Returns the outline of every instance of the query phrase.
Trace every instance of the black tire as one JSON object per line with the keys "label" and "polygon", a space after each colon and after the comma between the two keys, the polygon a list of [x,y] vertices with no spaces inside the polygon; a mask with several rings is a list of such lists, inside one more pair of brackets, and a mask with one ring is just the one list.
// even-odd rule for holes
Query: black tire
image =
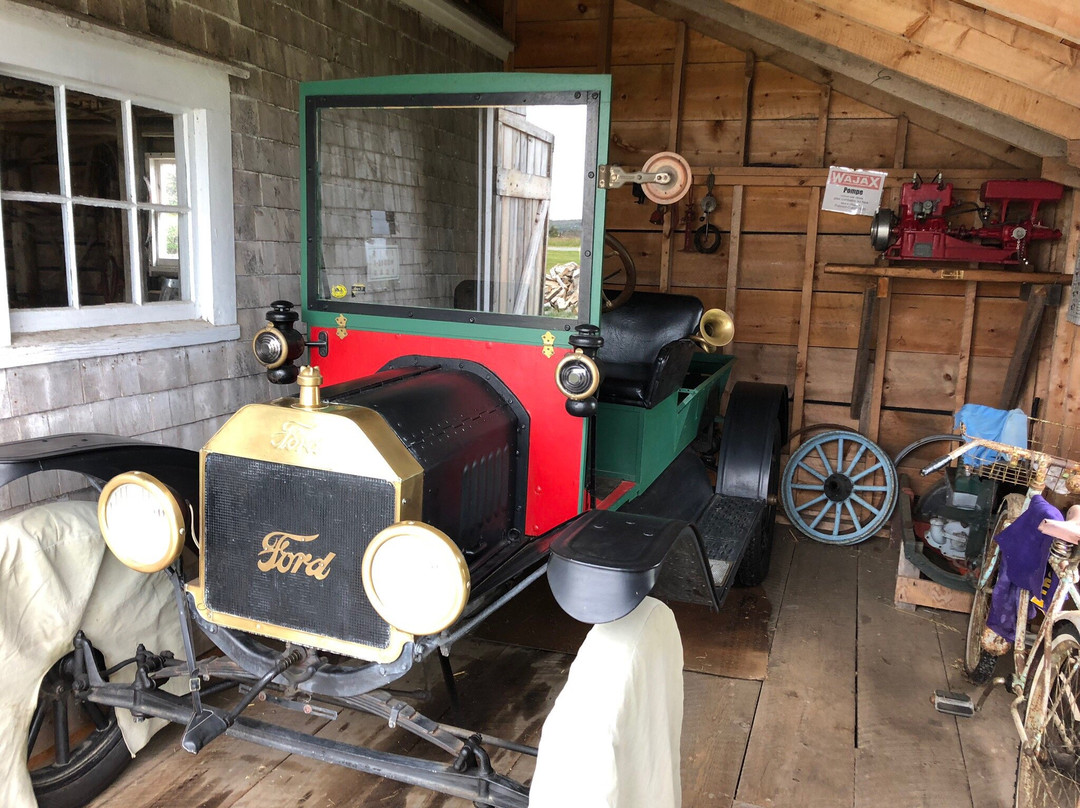
{"label": "black tire", "polygon": [[991,679],[994,673],[999,658],[983,651],[974,666],[968,667],[965,663],[965,671],[967,679],[973,684],[978,685],[983,685]]}
{"label": "black tire", "polygon": [[42,681],[36,712],[54,713],[57,700],[63,700],[65,717],[73,704],[90,714],[94,728],[87,737],[71,748],[66,763],[55,762],[30,770],[30,776],[39,808],[80,808],[110,786],[131,761],[131,755],[124,741],[113,710],[99,705],[87,705],[76,700],[71,694],[71,661],[74,654],[70,654],[55,664]]}
{"label": "black tire", "polygon": [[[1022,746],[1018,754],[1015,808],[1055,808],[1080,804],[1080,755],[1076,751],[1080,742],[1080,722],[1075,719],[1073,706],[1080,697],[1080,637],[1072,624],[1066,622],[1052,641],[1049,657],[1040,660],[1033,676],[1024,723],[1025,732],[1030,739],[1039,739],[1034,748],[1026,751]],[[1050,665],[1048,681],[1043,672],[1046,664]]]}
{"label": "black tire", "polygon": [[[983,576],[983,569],[991,570],[984,586],[977,587],[969,617],[965,645],[964,669],[970,681],[977,685],[988,681],[996,664],[996,657],[984,651],[982,647],[982,636],[989,613],[992,591],[996,581],[998,558],[996,536],[1021,514],[1024,503],[1024,496],[1010,493],[1003,500],[998,509],[994,524],[988,534],[983,550],[979,575]],[[993,659],[993,663],[986,662],[984,656]]]}

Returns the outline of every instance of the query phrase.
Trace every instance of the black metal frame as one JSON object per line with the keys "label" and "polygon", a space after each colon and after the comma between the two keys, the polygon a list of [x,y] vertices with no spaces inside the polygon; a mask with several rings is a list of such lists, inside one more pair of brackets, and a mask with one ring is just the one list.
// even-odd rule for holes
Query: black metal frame
{"label": "black metal frame", "polygon": [[[495,772],[483,743],[534,755],[537,749],[439,724],[385,693],[377,691],[352,697],[325,699],[330,703],[367,712],[387,720],[389,728],[400,727],[452,754],[454,762],[447,764],[333,741],[237,714],[220,733],[282,751],[341,766],[500,808],[528,808],[529,787]],[[196,674],[191,676],[191,694],[183,698],[158,689],[155,679],[189,676],[182,661],[172,660],[161,666],[162,658],[144,657],[159,663],[141,665],[132,684],[110,684],[103,679],[97,667],[90,642],[80,633],[75,640],[75,687],[78,697],[92,703],[130,710],[137,717],[154,717],[190,727],[198,716],[221,715],[221,711],[201,707],[201,678]],[[254,678],[241,668],[206,667],[231,682],[245,682]],[[243,706],[258,689],[257,685],[238,706]]]}

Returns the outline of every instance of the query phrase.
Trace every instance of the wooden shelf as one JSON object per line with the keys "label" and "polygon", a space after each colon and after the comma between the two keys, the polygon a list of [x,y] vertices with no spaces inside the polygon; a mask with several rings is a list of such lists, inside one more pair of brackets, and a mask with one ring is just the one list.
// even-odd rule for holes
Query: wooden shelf
{"label": "wooden shelf", "polygon": [[971,269],[960,267],[904,266],[890,265],[861,265],[827,264],[824,268],[827,274],[856,275],[905,279],[956,281],[971,281],[989,283],[1026,283],[1068,285],[1072,284],[1072,275],[1061,273],[1020,272],[1003,269],[999,270]]}

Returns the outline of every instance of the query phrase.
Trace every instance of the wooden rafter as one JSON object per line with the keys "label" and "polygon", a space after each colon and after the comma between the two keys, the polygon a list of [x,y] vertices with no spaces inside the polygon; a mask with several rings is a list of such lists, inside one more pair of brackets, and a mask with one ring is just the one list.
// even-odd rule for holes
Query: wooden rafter
{"label": "wooden rafter", "polygon": [[[891,114],[908,116],[911,123],[1018,166],[1029,168],[1031,159],[1018,150],[1045,157],[1064,157],[1065,139],[1047,133],[1016,119],[1013,115],[1000,112],[913,78],[900,71],[885,70],[881,63],[858,55],[728,3],[716,3],[709,0],[631,0],[637,4],[669,19],[684,20],[694,30],[737,48],[754,51],[758,57],[813,81],[830,85],[833,89]],[[797,5],[786,1],[785,9]],[[770,0],[762,6],[773,7]]]}
{"label": "wooden rafter", "polygon": [[1080,45],[1080,6],[1061,0],[1026,0],[1022,3],[1018,3],[1013,0],[963,0],[965,5],[984,10],[1008,20],[1054,36],[1073,44]]}
{"label": "wooden rafter", "polygon": [[[922,46],[907,36],[893,34],[855,18],[836,13],[831,6],[842,6],[853,13],[857,5],[849,0],[825,0],[793,3],[789,0],[727,0],[729,4],[818,43],[829,43],[841,51],[872,62],[879,66],[879,76],[888,76],[890,83],[902,76],[967,100],[1063,139],[1080,130],[1080,107],[1047,92],[1038,92],[991,72],[984,66],[975,66],[945,52]],[[888,15],[900,17],[899,11],[911,6],[903,1],[880,3],[876,0],[864,0],[864,5],[874,7],[874,19],[883,26]],[[935,24],[919,25],[911,20],[912,36],[918,36],[922,27],[934,32],[943,26],[940,18],[934,18]],[[952,36],[953,48],[967,50],[963,36]],[[689,6],[715,6],[705,0],[679,0]],[[979,45],[988,48],[987,37]],[[980,57],[989,62],[994,56]]]}
{"label": "wooden rafter", "polygon": [[[811,6],[837,15],[841,19],[869,27],[879,35],[908,42],[926,51],[977,69],[1039,94],[1059,99],[1073,106],[1080,106],[1080,83],[1076,66],[1077,51],[1057,38],[1025,29],[947,0],[929,5],[922,0],[813,0]],[[952,79],[947,75],[942,75],[944,82]]]}

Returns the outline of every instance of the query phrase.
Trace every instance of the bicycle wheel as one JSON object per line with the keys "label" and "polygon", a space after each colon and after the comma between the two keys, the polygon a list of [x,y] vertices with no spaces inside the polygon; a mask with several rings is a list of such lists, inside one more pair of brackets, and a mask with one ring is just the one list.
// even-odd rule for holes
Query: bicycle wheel
{"label": "bicycle wheel", "polygon": [[990,609],[992,591],[996,581],[999,558],[995,537],[1018,517],[1022,511],[1025,497],[1019,494],[1007,494],[999,506],[995,521],[987,537],[978,571],[979,579],[984,583],[976,588],[966,634],[964,666],[968,679],[975,684],[982,684],[989,680],[996,665],[997,657],[982,649],[982,639]]}
{"label": "bicycle wheel", "polygon": [[[1077,706],[1080,701],[1080,640],[1071,624],[1053,639],[1049,656],[1041,660],[1035,672],[1024,723],[1029,748],[1021,748],[1018,757],[1015,808],[1061,808],[1080,805],[1080,722],[1077,715]],[[1049,678],[1044,676],[1044,665],[1049,665]]]}

